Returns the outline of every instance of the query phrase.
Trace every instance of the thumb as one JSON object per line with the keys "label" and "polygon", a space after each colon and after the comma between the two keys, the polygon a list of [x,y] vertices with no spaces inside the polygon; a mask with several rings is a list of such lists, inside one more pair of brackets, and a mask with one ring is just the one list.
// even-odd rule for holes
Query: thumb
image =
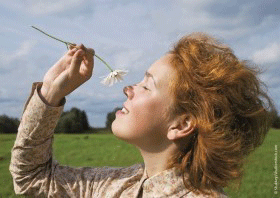
{"label": "thumb", "polygon": [[74,55],[72,61],[71,60],[70,70],[70,74],[76,74],[78,73],[80,69],[81,63],[83,61],[83,57],[85,53],[84,52],[83,50],[78,50]]}

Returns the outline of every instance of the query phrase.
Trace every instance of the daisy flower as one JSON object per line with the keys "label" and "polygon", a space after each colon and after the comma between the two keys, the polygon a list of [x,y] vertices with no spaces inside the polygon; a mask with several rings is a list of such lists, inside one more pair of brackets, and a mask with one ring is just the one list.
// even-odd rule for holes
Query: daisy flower
{"label": "daisy flower", "polygon": [[[115,83],[119,82],[123,80],[123,76],[125,76],[128,72],[129,71],[121,70],[113,70],[101,57],[96,54],[94,54],[90,53],[95,56],[105,64],[106,66],[110,71],[109,75],[104,78],[101,82],[101,83],[106,85],[111,86]],[[72,46],[76,46],[74,45],[76,44],[65,41],[64,41],[53,36],[45,32],[34,26],[30,26],[33,28],[48,36],[49,37],[61,42],[65,44],[66,44],[68,50],[70,45]]]}
{"label": "daisy flower", "polygon": [[105,78],[104,77],[101,77],[105,79],[102,80],[101,83],[105,85],[111,86],[115,83],[119,82],[123,80],[123,76],[125,76],[128,72],[124,70],[115,70],[113,71],[107,76]]}

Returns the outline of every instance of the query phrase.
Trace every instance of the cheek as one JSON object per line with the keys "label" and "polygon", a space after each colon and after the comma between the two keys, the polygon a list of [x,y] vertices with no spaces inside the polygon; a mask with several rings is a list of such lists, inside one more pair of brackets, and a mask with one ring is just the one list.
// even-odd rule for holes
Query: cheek
{"label": "cheek", "polygon": [[133,113],[132,111],[133,116],[131,116],[132,121],[140,124],[145,126],[146,125],[152,125],[152,124],[161,120],[162,120],[163,110],[163,105],[161,101],[155,99],[153,100],[149,100],[139,101],[139,103],[135,103],[133,107]]}
{"label": "cheek", "polygon": [[163,134],[166,119],[162,116],[165,115],[164,110],[163,104],[158,101],[151,101],[143,103],[142,104],[140,100],[139,103],[133,103],[132,110],[129,114],[117,116],[116,120],[112,123],[112,130],[114,134],[118,137],[122,139],[128,140],[133,144],[133,140],[137,140],[145,138],[155,138],[162,134]]}

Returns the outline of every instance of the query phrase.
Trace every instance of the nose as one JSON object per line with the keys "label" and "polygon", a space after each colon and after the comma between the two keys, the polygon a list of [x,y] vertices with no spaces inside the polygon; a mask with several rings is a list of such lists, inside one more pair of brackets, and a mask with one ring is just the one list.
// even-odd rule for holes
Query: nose
{"label": "nose", "polygon": [[128,98],[128,99],[132,99],[134,95],[133,88],[132,86],[128,86],[124,87],[123,91],[124,93]]}

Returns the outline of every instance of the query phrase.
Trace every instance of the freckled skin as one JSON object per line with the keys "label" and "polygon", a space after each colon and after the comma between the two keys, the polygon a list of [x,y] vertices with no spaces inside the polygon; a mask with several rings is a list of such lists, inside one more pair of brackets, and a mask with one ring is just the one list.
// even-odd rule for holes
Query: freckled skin
{"label": "freckled skin", "polygon": [[162,149],[161,146],[168,141],[166,134],[168,129],[169,123],[167,119],[164,115],[166,115],[166,110],[171,104],[172,99],[168,91],[168,81],[174,72],[169,62],[170,56],[172,55],[166,55],[158,60],[147,70],[153,77],[145,76],[142,81],[128,90],[126,92],[128,98],[124,104],[130,113],[126,114],[117,114],[115,121],[112,124],[112,128],[113,132],[117,137],[137,146],[143,149],[152,149],[158,151]]}

